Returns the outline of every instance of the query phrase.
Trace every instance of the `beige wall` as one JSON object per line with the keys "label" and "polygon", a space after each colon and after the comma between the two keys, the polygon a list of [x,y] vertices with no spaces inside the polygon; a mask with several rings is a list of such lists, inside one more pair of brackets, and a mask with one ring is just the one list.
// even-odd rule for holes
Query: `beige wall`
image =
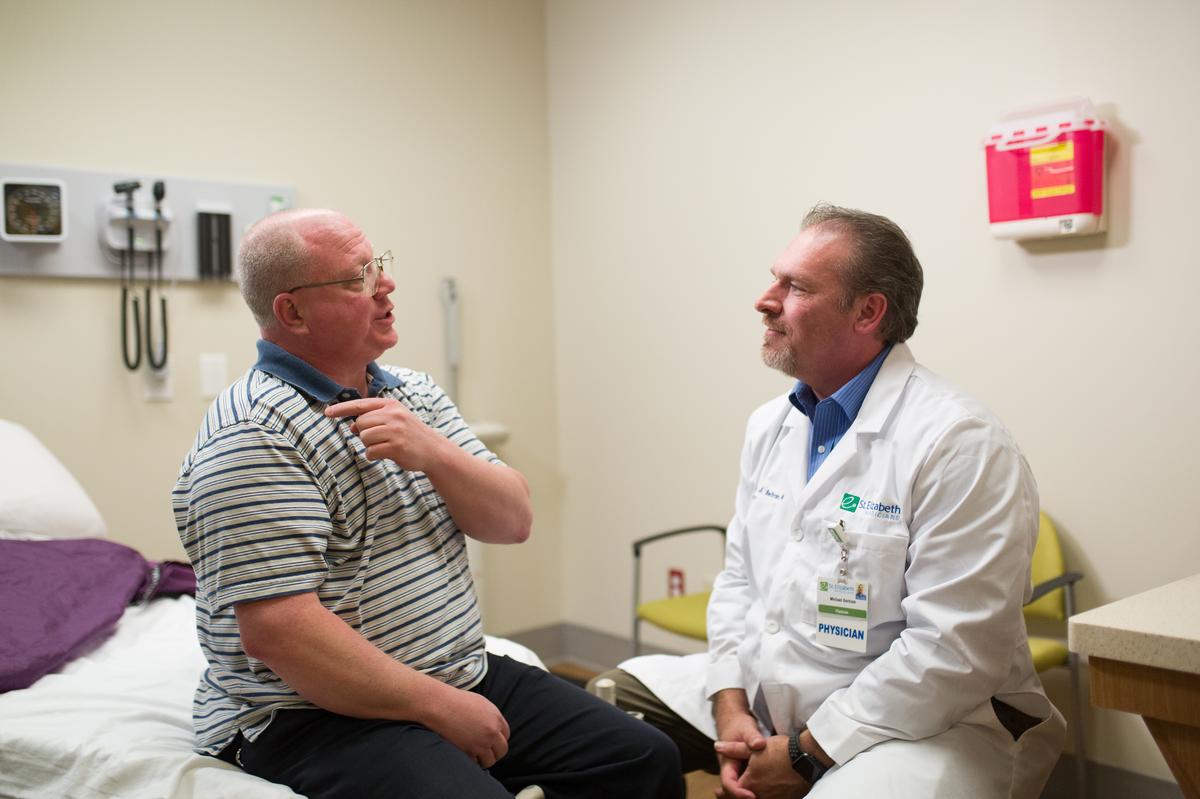
{"label": "beige wall", "polygon": [[[1200,538],[1188,482],[1200,472],[1200,417],[1190,408],[1200,385],[1193,310],[1200,277],[1191,228],[1200,164],[1194,136],[1200,127],[1200,6],[1193,2],[835,3],[612,0],[601,4],[550,0],[547,14],[560,453],[565,486],[566,617],[617,634],[628,629],[628,541],[639,534],[680,524],[729,519],[744,420],[752,408],[789,385],[758,362],[761,325],[751,306],[773,262],[810,206],[823,199],[892,215],[909,232],[926,269],[927,287],[914,349],[919,358],[991,405],[1011,425],[1038,475],[1044,507],[1060,522],[1071,564],[1087,574],[1081,597],[1086,608],[1200,571]],[[1089,95],[1112,123],[1117,146],[1110,173],[1111,232],[1100,238],[1024,246],[989,237],[981,140],[994,120],[1012,108],[1076,95]],[[1090,753],[1100,761],[1165,777],[1166,769],[1138,720],[1115,713],[1091,714]],[[1047,679],[1057,700],[1065,701],[1064,680]]]}
{"label": "beige wall", "polygon": [[[292,184],[302,204],[332,206],[358,220],[374,243],[396,254],[399,345],[384,359],[444,376],[438,281],[450,274],[459,280],[464,326],[461,401],[469,415],[505,422],[513,434],[500,453],[529,476],[538,507],[534,539],[524,547],[487,553],[489,628],[502,630],[558,621],[559,570],[540,565],[560,561],[548,232],[543,11],[539,2],[215,2],[0,2],[0,160],[201,179]],[[199,398],[199,354],[225,352],[233,379],[253,361],[256,329],[235,290],[179,285],[170,296],[175,401],[148,405],[140,380],[120,366],[117,286],[113,282],[1,278],[0,294],[0,415],[28,426],[54,450],[92,494],[116,537],[155,557],[181,556],[169,505],[169,491],[207,403]],[[526,592],[499,589],[521,585],[545,600],[529,604]]]}

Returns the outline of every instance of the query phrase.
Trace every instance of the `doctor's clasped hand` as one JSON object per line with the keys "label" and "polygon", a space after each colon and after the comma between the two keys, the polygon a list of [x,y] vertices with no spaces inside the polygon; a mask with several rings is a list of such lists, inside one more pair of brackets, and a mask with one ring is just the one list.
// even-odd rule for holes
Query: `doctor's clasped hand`
{"label": "doctor's clasped hand", "polygon": [[[744,691],[737,689],[724,689],[713,698],[713,712],[718,734],[714,747],[720,768],[721,788],[717,793],[718,799],[798,799],[807,795],[812,786],[792,767],[788,736],[780,735],[764,736],[759,729],[758,723],[746,704]],[[800,748],[816,757],[826,768],[834,763],[806,730],[799,737]]]}
{"label": "doctor's clasped hand", "polygon": [[763,751],[766,747],[767,742],[746,704],[744,692],[728,689],[714,697],[714,717],[716,722],[718,739],[713,745],[717,756],[722,787],[721,795],[726,799],[755,799],[755,795],[746,787],[741,784],[741,780],[747,770],[752,754]]}

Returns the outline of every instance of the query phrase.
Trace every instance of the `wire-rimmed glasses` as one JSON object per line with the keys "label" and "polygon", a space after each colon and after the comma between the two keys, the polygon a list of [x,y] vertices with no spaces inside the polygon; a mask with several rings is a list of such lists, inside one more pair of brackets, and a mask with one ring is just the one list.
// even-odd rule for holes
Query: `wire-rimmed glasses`
{"label": "wire-rimmed glasses", "polygon": [[292,293],[301,289],[343,284],[361,281],[361,293],[368,295],[374,295],[378,287],[380,277],[394,260],[391,250],[387,250],[382,255],[375,257],[370,261],[363,265],[359,275],[351,278],[305,284],[288,289],[286,293]]}

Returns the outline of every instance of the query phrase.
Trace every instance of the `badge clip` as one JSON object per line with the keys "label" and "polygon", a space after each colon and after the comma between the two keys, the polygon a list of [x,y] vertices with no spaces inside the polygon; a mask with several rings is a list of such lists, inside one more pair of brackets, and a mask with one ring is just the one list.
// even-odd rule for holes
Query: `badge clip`
{"label": "badge clip", "polygon": [[839,568],[837,580],[839,584],[848,584],[848,563],[849,547],[844,537],[845,529],[844,520],[839,520],[837,526],[827,528],[828,532],[836,543],[840,545],[841,549]]}

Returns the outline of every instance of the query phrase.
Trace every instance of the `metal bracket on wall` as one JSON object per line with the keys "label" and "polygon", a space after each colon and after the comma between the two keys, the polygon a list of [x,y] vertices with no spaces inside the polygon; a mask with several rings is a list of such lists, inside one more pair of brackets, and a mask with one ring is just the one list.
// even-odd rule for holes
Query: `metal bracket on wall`
{"label": "metal bracket on wall", "polygon": [[[113,184],[134,179],[143,186],[134,195],[135,258],[134,266],[138,279],[147,275],[143,254],[153,249],[148,231],[153,228],[154,201],[149,188],[158,180],[167,187],[163,204],[164,240],[161,278],[168,281],[232,280],[231,263],[242,235],[249,226],[272,211],[295,206],[296,191],[292,186],[225,182],[166,176],[134,170],[119,173],[0,162],[0,176],[6,181],[61,181],[65,236],[0,241],[0,275],[83,278],[121,279],[121,259],[112,241],[124,242],[111,231],[126,226],[127,214],[118,203]],[[21,212],[16,196],[6,202],[4,224]]]}

